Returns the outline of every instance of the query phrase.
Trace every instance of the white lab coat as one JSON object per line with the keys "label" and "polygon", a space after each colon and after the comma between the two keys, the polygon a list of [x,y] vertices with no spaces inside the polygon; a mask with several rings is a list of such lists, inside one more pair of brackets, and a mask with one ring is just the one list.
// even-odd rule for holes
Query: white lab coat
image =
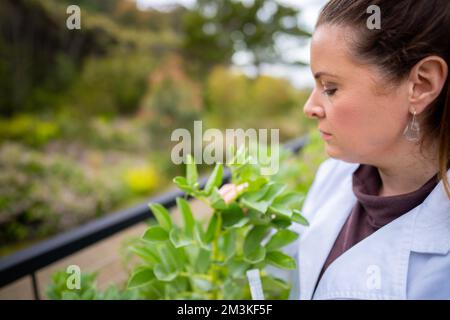
{"label": "white lab coat", "polygon": [[[450,299],[450,201],[447,197],[441,181],[420,205],[380,229],[348,250],[335,260],[326,270],[316,288],[316,284],[323,265],[341,229],[357,200],[352,190],[352,175],[359,165],[330,158],[322,163],[318,170],[314,181],[303,206],[303,213],[310,222],[309,228],[298,225],[293,226],[300,234],[299,240],[285,250],[297,259],[298,268],[288,275],[293,284],[290,299]],[[450,179],[450,169],[448,175]]]}

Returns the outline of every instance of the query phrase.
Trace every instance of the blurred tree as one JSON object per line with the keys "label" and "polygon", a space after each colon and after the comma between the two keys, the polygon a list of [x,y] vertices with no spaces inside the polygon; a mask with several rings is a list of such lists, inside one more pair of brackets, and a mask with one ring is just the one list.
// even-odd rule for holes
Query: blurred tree
{"label": "blurred tree", "polygon": [[80,6],[80,8],[89,10],[90,11],[95,11],[110,14],[114,13],[119,3],[124,2],[134,2],[135,1],[125,0],[70,0],[62,0],[62,2],[64,2],[68,4],[69,5],[76,5]]}
{"label": "blurred tree", "polygon": [[251,102],[249,95],[251,88],[248,80],[244,75],[232,73],[228,68],[218,66],[212,69],[206,81],[205,92],[206,101],[209,114],[219,121],[214,122],[214,126],[218,126],[224,128],[233,127],[237,122],[241,122],[242,119],[252,115],[247,113],[243,114],[242,110],[249,110]]}
{"label": "blurred tree", "polygon": [[203,107],[203,103],[200,86],[186,75],[185,70],[184,62],[178,55],[171,55],[166,57],[159,67],[150,76],[148,82],[149,89],[143,99],[141,105],[139,114],[140,118],[148,123],[150,135],[152,138],[152,146],[158,150],[167,150],[174,144],[171,140],[172,131],[178,128],[184,128],[191,130],[194,121],[200,119]]}
{"label": "blurred tree", "polygon": [[185,7],[178,5],[171,6],[170,10],[162,11],[152,9],[146,10],[141,10],[137,7],[136,0],[61,0],[68,5],[73,4],[80,6],[81,10],[103,14],[112,18],[118,24],[155,31],[163,31],[172,30],[176,32],[181,30],[181,23],[182,17],[187,10]]}
{"label": "blurred tree", "polygon": [[75,78],[77,71],[86,57],[92,55],[101,56],[116,42],[115,36],[110,32],[97,28],[84,28],[77,32],[72,32],[66,28],[65,20],[67,15],[60,5],[53,1],[31,0],[1,0],[0,6],[0,115],[5,116],[11,116],[16,112],[50,110],[56,105],[60,93],[66,90]]}
{"label": "blurred tree", "polygon": [[288,80],[267,76],[259,76],[253,83],[250,94],[251,95],[253,111],[255,115],[257,114],[262,117],[272,118],[273,117],[285,113],[299,105],[298,92]]}
{"label": "blurred tree", "polygon": [[[288,80],[264,75],[256,79],[252,79],[242,74],[221,66],[213,68],[207,77],[204,92],[209,125],[216,126],[222,128],[242,127],[257,128],[270,128],[273,126],[284,129],[287,129],[282,123],[288,124],[287,119],[293,110],[304,104],[303,93],[292,86]],[[281,123],[277,122],[277,117],[280,117]],[[298,126],[298,117],[296,121],[296,126]],[[310,95],[306,92],[306,96]]]}
{"label": "blurred tree", "polygon": [[230,64],[234,52],[245,51],[250,53],[252,57],[252,63],[258,71],[263,63],[284,63],[288,64],[303,63],[299,61],[287,61],[276,48],[275,44],[282,37],[290,37],[297,40],[302,40],[311,35],[299,26],[298,21],[299,10],[278,3],[274,0],[235,1],[231,0],[198,0],[195,7],[184,16],[183,25],[184,36],[183,49],[186,55],[191,59],[197,62],[208,70],[216,64]]}
{"label": "blurred tree", "polygon": [[137,111],[141,99],[144,95],[146,90],[148,73],[153,69],[156,62],[147,53],[117,51],[103,57],[90,57],[86,59],[84,66],[77,80],[68,91],[64,99],[78,116],[90,117],[94,115],[103,115],[112,117],[118,114],[131,115]]}

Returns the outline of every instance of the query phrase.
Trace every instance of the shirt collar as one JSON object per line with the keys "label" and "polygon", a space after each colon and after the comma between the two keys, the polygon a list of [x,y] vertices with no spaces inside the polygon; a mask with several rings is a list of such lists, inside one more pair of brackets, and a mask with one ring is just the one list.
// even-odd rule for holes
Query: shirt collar
{"label": "shirt collar", "polygon": [[355,171],[352,176],[352,188],[355,195],[358,200],[358,204],[363,207],[367,215],[369,223],[377,229],[383,226],[416,207],[425,200],[425,199],[432,191],[438,183],[437,174],[432,177],[423,185],[418,189],[412,192],[404,194],[392,196],[380,196],[378,195],[382,182],[377,168],[371,165],[361,164]]}

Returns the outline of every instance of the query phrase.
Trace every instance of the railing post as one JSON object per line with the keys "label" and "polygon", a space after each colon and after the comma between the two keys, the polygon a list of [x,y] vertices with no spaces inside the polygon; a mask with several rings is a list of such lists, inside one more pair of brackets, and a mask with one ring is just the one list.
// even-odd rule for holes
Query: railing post
{"label": "railing post", "polygon": [[34,297],[35,300],[40,300],[39,288],[38,283],[35,272],[32,272],[31,275],[32,284]]}

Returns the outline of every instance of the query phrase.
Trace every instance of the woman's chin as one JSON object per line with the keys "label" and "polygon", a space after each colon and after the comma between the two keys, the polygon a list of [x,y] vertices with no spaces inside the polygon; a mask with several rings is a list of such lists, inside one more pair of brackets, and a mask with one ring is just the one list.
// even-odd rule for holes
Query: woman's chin
{"label": "woman's chin", "polygon": [[337,158],[338,157],[340,153],[338,149],[334,146],[327,142],[325,142],[325,150],[328,155],[329,156],[333,158]]}
{"label": "woman's chin", "polygon": [[331,145],[327,143],[325,146],[325,150],[328,156],[337,160],[347,161],[347,163],[350,159],[349,155],[345,153],[340,149],[334,145]]}
{"label": "woman's chin", "polygon": [[363,163],[363,159],[359,156],[356,156],[354,153],[344,152],[340,149],[335,146],[331,146],[327,144],[325,148],[327,155],[331,158],[342,161],[350,163]]}

